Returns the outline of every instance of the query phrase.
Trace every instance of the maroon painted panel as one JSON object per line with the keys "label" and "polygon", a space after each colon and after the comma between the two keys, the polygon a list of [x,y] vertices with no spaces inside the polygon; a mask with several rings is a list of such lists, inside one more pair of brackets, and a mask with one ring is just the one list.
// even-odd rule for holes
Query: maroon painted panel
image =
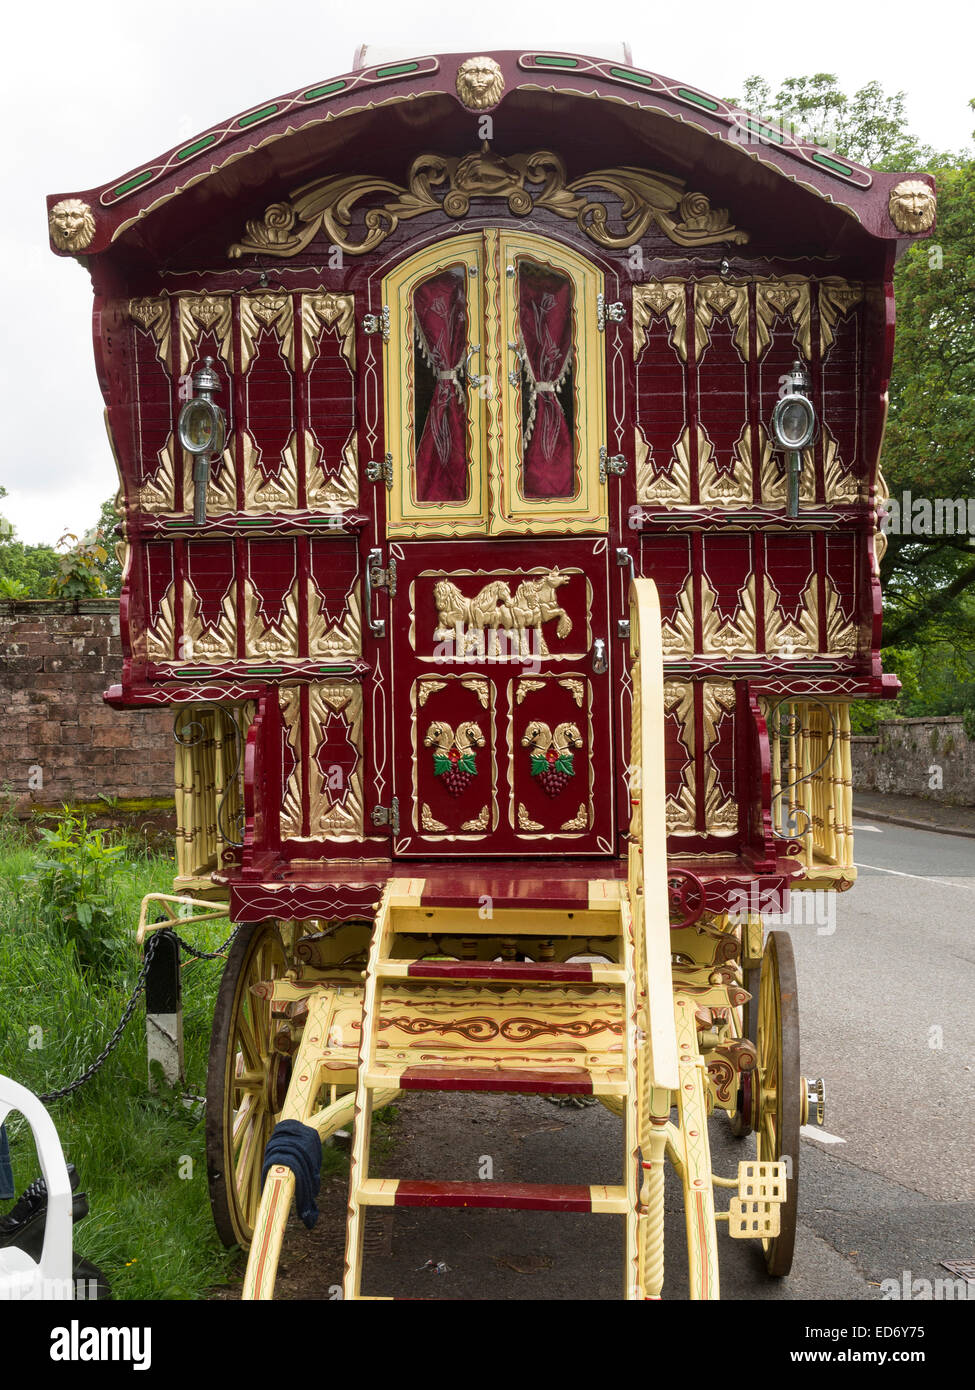
{"label": "maroon painted panel", "polygon": [[394,852],[403,855],[610,853],[614,852],[610,690],[609,675],[593,673],[591,655],[596,638],[609,642],[607,540],[521,540],[511,541],[420,543],[397,545],[397,595],[389,607],[393,641],[393,717],[394,785],[399,802],[401,830]]}

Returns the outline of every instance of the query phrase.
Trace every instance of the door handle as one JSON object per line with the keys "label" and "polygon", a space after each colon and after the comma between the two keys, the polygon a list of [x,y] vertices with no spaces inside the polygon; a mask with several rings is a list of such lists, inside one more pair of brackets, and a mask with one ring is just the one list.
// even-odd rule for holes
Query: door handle
{"label": "door handle", "polygon": [[[385,637],[385,620],[373,617],[373,590],[374,584],[382,576],[382,550],[373,548],[369,553],[365,569],[365,605],[369,628],[373,635],[377,638]],[[377,569],[379,573],[374,577],[374,573]]]}
{"label": "door handle", "polygon": [[608,659],[606,643],[604,639],[600,638],[596,638],[593,644],[592,653],[592,669],[595,674],[604,674],[608,669]]}

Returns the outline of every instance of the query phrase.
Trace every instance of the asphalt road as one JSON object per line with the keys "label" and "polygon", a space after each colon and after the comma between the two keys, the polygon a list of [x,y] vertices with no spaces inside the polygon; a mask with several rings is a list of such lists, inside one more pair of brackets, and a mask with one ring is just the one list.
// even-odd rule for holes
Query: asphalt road
{"label": "asphalt road", "polygon": [[[975,1147],[972,1121],[975,1057],[971,1026],[975,957],[975,841],[866,822],[856,828],[860,880],[851,892],[830,899],[796,895],[810,910],[795,923],[768,922],[789,929],[797,959],[803,1072],[827,1078],[826,1132],[801,1141],[798,1248],[791,1277],[769,1281],[758,1246],[718,1233],[723,1300],[881,1300],[883,1280],[949,1279],[941,1259],[975,1261]],[[404,1297],[529,1300],[619,1299],[622,1274],[622,1223],[615,1218],[500,1212],[396,1209],[372,1214],[363,1292]],[[388,1176],[472,1180],[488,1156],[496,1180],[611,1184],[621,1180],[621,1125],[602,1107],[559,1109],[538,1098],[502,1096],[404,1095],[382,1171]],[[313,1254],[302,1231],[289,1235],[284,1257],[290,1269],[283,1297],[329,1297],[316,1286],[339,1278],[345,1193],[336,1190],[332,1220],[322,1220]],[[687,1299],[686,1265],[681,1192],[672,1174],[668,1176],[665,1299]],[[735,1141],[722,1114],[710,1121],[714,1171],[731,1177],[754,1141]],[[309,1286],[310,1267],[317,1266],[316,1285]]]}

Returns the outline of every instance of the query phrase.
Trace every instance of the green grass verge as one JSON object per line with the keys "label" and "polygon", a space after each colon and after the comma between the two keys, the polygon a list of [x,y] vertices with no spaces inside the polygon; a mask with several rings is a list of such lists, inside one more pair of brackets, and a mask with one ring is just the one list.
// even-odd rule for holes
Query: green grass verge
{"label": "green grass verge", "polygon": [[[188,1109],[178,1095],[150,1095],[147,1083],[144,1005],[140,1003],[118,1047],[98,1075],[75,1094],[50,1106],[67,1159],[76,1165],[90,1202],[90,1215],[74,1227],[75,1249],[103,1269],[117,1299],[198,1299],[242,1270],[242,1256],[224,1249],[214,1233],[207,1190],[203,1105]],[[81,971],[75,949],[46,923],[37,889],[23,879],[34,869],[39,851],[30,834],[8,823],[0,824],[0,1071],[40,1094],[72,1081],[99,1053],[116,1026],[136,980],[141,961],[134,940],[141,898],[150,891],[172,891],[173,860],[141,852],[134,843],[111,878],[116,910],[113,928],[124,945],[112,966],[97,973]],[[187,960],[183,972],[184,1035],[188,1090],[203,1094],[214,1000],[223,964]],[[11,1116],[8,1129],[18,1192],[39,1173],[29,1129],[20,1116]],[[226,921],[194,931],[193,943],[211,950],[228,934]]]}

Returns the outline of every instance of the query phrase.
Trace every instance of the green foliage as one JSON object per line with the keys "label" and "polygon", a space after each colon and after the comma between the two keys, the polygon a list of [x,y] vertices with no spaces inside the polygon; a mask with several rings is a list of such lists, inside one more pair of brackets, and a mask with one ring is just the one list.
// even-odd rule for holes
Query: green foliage
{"label": "green foliage", "polygon": [[770,123],[783,125],[802,139],[814,141],[869,167],[892,170],[927,168],[951,162],[951,156],[940,154],[921,142],[906,129],[905,92],[886,94],[878,81],[870,81],[850,97],[841,91],[835,74],[821,73],[784,79],[774,96],[769,83],[759,75],[746,79],[742,97],[731,100]]}
{"label": "green foliage", "polygon": [[[73,1228],[74,1249],[104,1271],[116,1299],[203,1299],[214,1285],[226,1282],[240,1265],[239,1251],[225,1252],[215,1235],[209,1209],[203,1110],[165,1092],[153,1097],[147,1090],[145,1027],[140,1007],[102,1070],[71,1097],[50,1107],[67,1158],[76,1165],[90,1202],[90,1215]],[[141,960],[133,939],[141,900],[147,892],[171,891],[174,868],[171,857],[125,854],[113,876],[119,937],[128,943],[94,987],[91,974],[80,971],[73,947],[38,927],[35,889],[24,882],[45,850],[18,828],[8,839],[0,823],[0,1071],[39,1093],[58,1088],[74,1078],[97,1056],[117,1024],[134,986]],[[222,962],[194,964],[183,972],[183,1017],[188,1091],[203,1094],[214,999]],[[17,1191],[40,1174],[29,1131],[18,1116],[7,1120]],[[193,938],[203,950],[213,950],[228,933],[225,921],[199,927]]]}
{"label": "green foliage", "polygon": [[120,946],[113,880],[125,851],[124,846],[107,843],[105,831],[89,829],[87,818],[67,812],[54,829],[40,828],[41,848],[33,872],[26,879],[36,893],[39,915],[46,928],[65,946],[73,947],[82,970],[106,971],[118,957]]}
{"label": "green foliage", "polygon": [[56,571],[49,583],[49,595],[57,598],[74,599],[105,596],[107,589],[101,569],[109,555],[95,531],[88,531],[81,540],[73,533],[65,533],[58,542],[58,548],[64,547],[64,553],[59,557]]}

